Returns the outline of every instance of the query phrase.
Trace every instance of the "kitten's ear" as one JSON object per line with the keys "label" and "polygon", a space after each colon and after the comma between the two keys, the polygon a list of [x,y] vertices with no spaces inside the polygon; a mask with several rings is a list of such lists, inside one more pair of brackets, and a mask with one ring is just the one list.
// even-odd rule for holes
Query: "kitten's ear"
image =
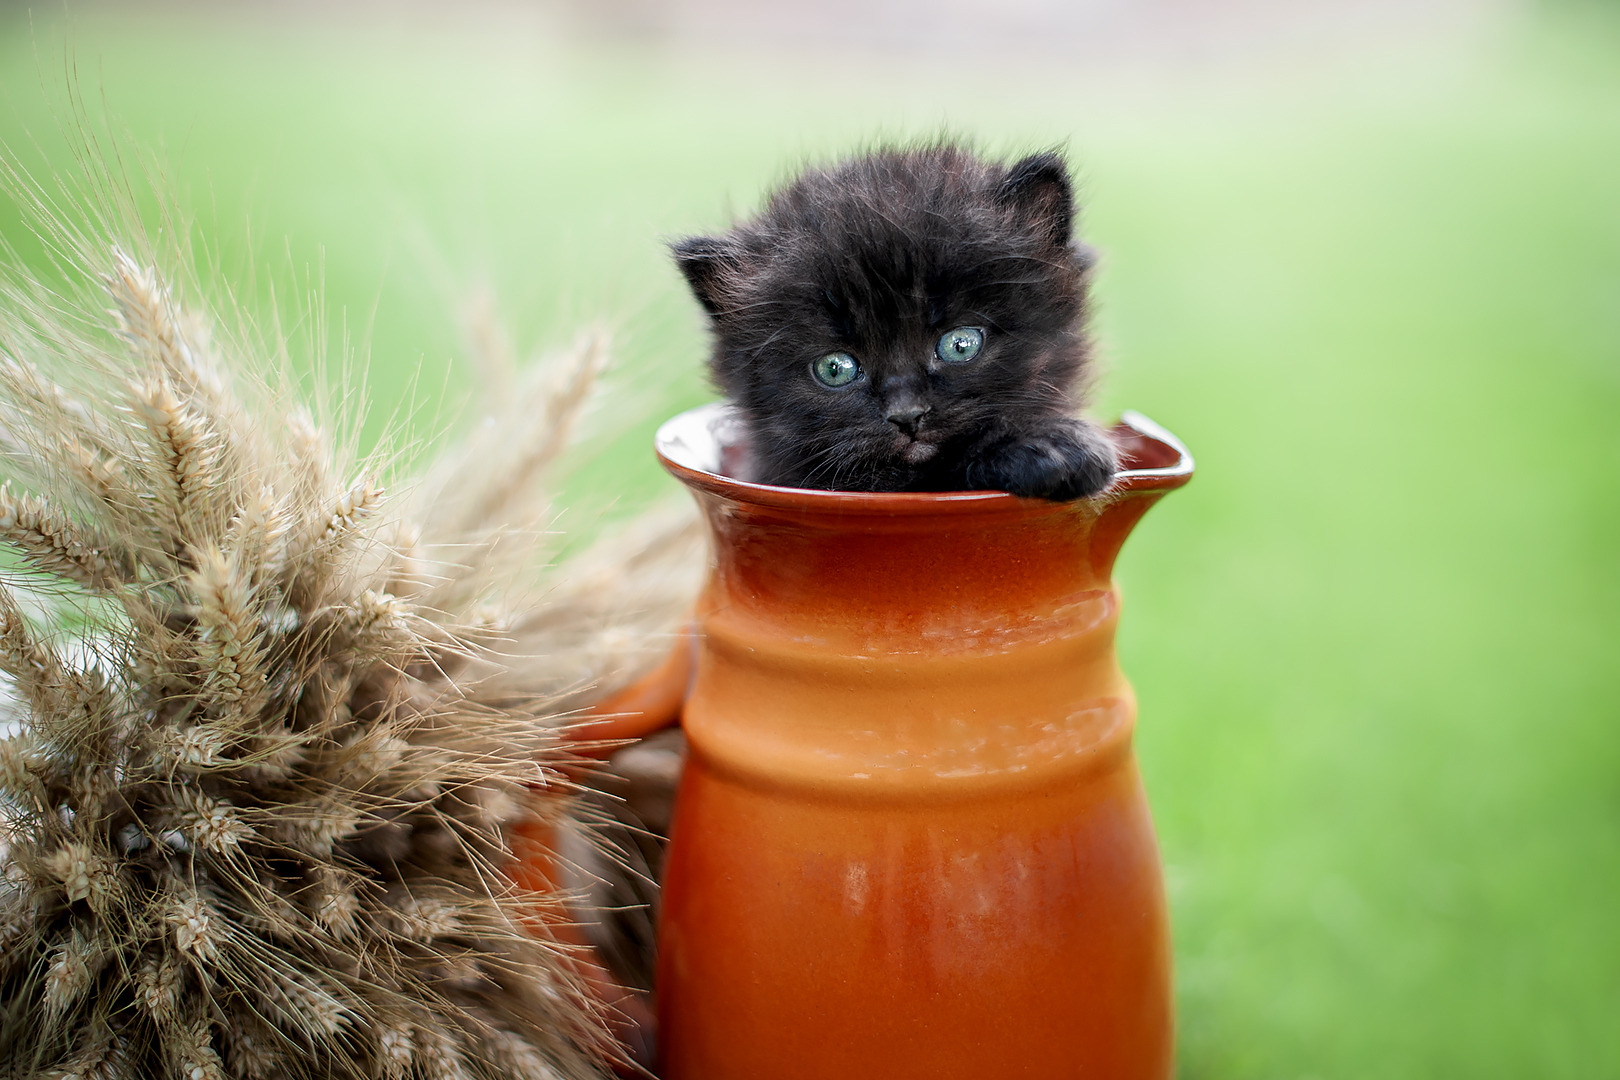
{"label": "kitten's ear", "polygon": [[1054,244],[1067,245],[1071,238],[1074,212],[1072,189],[1066,165],[1056,153],[1046,152],[1027,157],[1009,167],[997,193],[998,199],[1005,205],[1012,207],[1033,224],[1045,229]]}
{"label": "kitten's ear", "polygon": [[722,311],[725,281],[738,269],[737,253],[733,244],[724,238],[700,236],[685,239],[670,245],[678,267],[686,278],[700,304],[711,315],[719,315]]}

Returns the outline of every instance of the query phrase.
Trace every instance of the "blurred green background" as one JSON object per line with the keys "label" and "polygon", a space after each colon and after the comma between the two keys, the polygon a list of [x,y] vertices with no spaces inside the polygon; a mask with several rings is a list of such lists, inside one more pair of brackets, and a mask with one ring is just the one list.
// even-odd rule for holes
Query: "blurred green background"
{"label": "blurred green background", "polygon": [[[623,1],[592,16],[570,9],[297,6],[0,8],[0,140],[27,162],[66,166],[71,142],[60,133],[69,68],[93,115],[105,108],[128,146],[156,149],[230,277],[263,303],[276,276],[323,275],[329,313],[367,358],[374,436],[403,411],[426,439],[453,419],[468,387],[456,316],[470,295],[492,295],[522,345],[559,345],[592,320],[614,326],[624,367],[612,411],[623,435],[600,444],[575,486],[633,504],[670,489],[647,449],[656,419],[702,399],[703,326],[661,248],[666,238],[724,225],[800,164],[880,139],[959,131],[1002,153],[1065,144],[1082,180],[1085,234],[1105,253],[1096,327],[1108,366],[1098,411],[1139,408],[1183,436],[1199,459],[1198,479],[1151,514],[1124,555],[1124,662],[1141,695],[1139,748],[1163,844],[1174,911],[1181,1077],[1620,1077],[1620,243],[1620,17],[1603,5],[1397,4],[1295,6],[1265,3],[1104,5],[1109,19],[1040,22],[1063,6],[1023,3],[1013,24],[957,3],[948,17],[889,3],[890,21],[864,38],[856,4],[812,22],[753,22],[721,3],[682,19]],[[18,219],[0,208],[0,233],[20,239]]]}

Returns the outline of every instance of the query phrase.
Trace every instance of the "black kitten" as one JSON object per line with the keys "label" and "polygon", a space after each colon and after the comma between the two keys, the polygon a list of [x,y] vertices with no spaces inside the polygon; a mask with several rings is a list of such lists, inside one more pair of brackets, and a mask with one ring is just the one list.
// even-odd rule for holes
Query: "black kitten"
{"label": "black kitten", "polygon": [[787,486],[876,491],[993,489],[1060,500],[1088,496],[1106,488],[1116,468],[1116,451],[1100,428],[1074,416],[1089,355],[1083,329],[1091,253],[1070,241],[1075,207],[1064,161],[1046,152],[1007,166],[981,160],[960,146],[944,144],[912,149],[884,148],[826,169],[811,169],[773,194],[760,214],[718,237],[695,237],[674,244],[674,255],[716,330],[711,376],[739,408],[749,435],[749,480]]}

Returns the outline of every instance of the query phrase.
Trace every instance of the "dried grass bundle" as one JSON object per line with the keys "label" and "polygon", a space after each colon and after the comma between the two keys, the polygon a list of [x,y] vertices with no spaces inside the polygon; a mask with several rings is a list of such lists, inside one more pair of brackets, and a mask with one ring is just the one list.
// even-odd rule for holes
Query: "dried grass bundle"
{"label": "dried grass bundle", "polygon": [[602,343],[590,341],[526,376],[507,413],[439,462],[409,496],[390,498],[378,463],[361,460],[311,411],[245,378],[246,360],[275,354],[284,339],[257,344],[182,303],[156,256],[99,246],[105,225],[74,232],[44,212],[67,286],[13,274],[0,307],[0,444],[10,485],[0,490],[0,541],[14,556],[0,580],[0,668],[11,680],[9,736],[0,743],[0,1077],[590,1077],[608,1067],[601,1014],[547,927],[563,916],[558,896],[520,893],[506,879],[503,828],[533,815],[562,819],[567,799],[528,797],[531,785],[565,793],[566,717],[630,678],[666,647],[698,566],[690,518],[636,521],[565,563],[547,568],[545,480],[605,361]]}

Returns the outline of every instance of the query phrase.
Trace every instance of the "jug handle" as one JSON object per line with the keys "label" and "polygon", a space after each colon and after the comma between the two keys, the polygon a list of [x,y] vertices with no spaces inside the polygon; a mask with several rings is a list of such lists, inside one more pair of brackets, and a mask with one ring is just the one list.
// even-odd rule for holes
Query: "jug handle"
{"label": "jug handle", "polygon": [[[589,989],[604,1009],[603,1018],[614,1044],[599,1048],[617,1077],[645,1079],[648,1075],[645,1063],[652,1060],[651,1032],[656,1031],[656,1020],[648,1004],[635,993],[619,984],[601,961],[579,925],[563,914],[536,909],[530,917],[533,931],[563,946],[558,957]],[[523,890],[549,897],[554,905],[561,895],[556,860],[556,836],[552,826],[533,819],[516,825],[508,835],[514,858],[510,877]],[[546,797],[537,791],[535,797]]]}
{"label": "jug handle", "polygon": [[581,722],[568,729],[567,737],[580,757],[605,758],[626,744],[678,724],[695,669],[698,642],[694,624],[689,623],[681,632],[673,648],[658,666],[588,709]]}
{"label": "jug handle", "polygon": [[[604,759],[629,743],[678,724],[695,668],[697,645],[695,624],[689,623],[679,634],[673,648],[656,667],[587,710],[581,722],[565,731],[576,759]],[[566,921],[546,920],[551,936],[568,947],[567,960],[604,1006],[609,1029],[618,1044],[605,1052],[616,1077],[645,1078],[651,1058],[651,1035],[657,1023],[647,1003],[631,991],[619,985],[589,945],[579,927]],[[559,877],[555,861],[556,838],[550,825],[530,821],[514,829],[515,879],[525,889],[556,896]],[[584,761],[564,768],[565,773],[577,774]],[[535,797],[544,797],[542,789],[535,788]]]}

